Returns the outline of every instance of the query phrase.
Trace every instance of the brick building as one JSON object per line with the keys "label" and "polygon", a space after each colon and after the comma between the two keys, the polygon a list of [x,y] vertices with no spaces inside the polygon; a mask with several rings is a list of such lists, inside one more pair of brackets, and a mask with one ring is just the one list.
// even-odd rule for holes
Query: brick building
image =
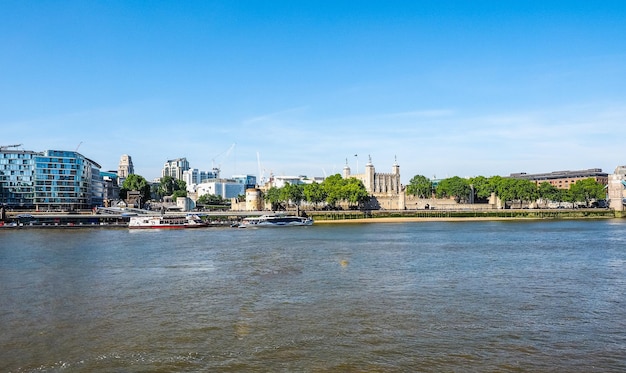
{"label": "brick building", "polygon": [[591,169],[574,171],[556,171],[548,173],[533,174],[521,173],[514,173],[510,174],[510,178],[523,179],[533,181],[538,185],[544,182],[548,182],[557,188],[562,189],[569,189],[571,185],[580,180],[592,178],[597,182],[603,185],[608,185],[608,174],[601,171],[603,169],[595,168]]}

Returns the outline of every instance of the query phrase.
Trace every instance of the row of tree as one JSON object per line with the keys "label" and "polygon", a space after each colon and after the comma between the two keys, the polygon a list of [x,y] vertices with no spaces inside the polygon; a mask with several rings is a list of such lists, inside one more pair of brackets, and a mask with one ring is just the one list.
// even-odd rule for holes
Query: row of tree
{"label": "row of tree", "polygon": [[605,186],[592,178],[582,179],[570,185],[569,189],[560,189],[547,182],[537,183],[528,180],[495,176],[487,178],[483,176],[474,177],[469,179],[464,179],[457,176],[441,180],[435,187],[431,180],[422,175],[416,175],[411,179],[407,188],[407,193],[422,198],[429,198],[433,196],[440,198],[453,198],[458,202],[467,202],[472,196],[474,201],[485,202],[494,193],[504,202],[532,202],[539,199],[556,202],[582,202],[588,206],[592,200],[602,200],[606,198]]}
{"label": "row of tree", "polygon": [[[299,206],[303,200],[316,205],[324,203],[334,209],[338,203],[345,202],[352,206],[356,206],[368,200],[369,196],[362,182],[354,178],[343,179],[339,173],[326,178],[322,183],[315,183],[302,185],[288,184],[280,188],[272,187],[264,195],[265,201],[271,203],[274,210],[285,208],[287,203],[291,203]],[[159,200],[164,196],[180,197],[187,195],[185,182],[168,176],[162,178],[159,184],[150,185],[146,179],[139,175],[131,174],[125,180],[120,191],[120,198],[125,199],[129,190],[138,190],[142,197],[142,201],[147,201],[153,196]],[[199,198],[198,203],[210,205],[222,205],[226,202],[221,197],[207,195]]]}
{"label": "row of tree", "polygon": [[355,178],[344,179],[339,173],[326,178],[322,183],[300,184],[287,184],[281,188],[272,187],[264,194],[264,201],[271,203],[272,210],[277,210],[285,208],[287,204],[291,203],[299,207],[301,202],[305,201],[315,206],[324,203],[331,208],[335,208],[339,202],[344,202],[351,206],[356,206],[369,200],[369,195],[361,181]]}

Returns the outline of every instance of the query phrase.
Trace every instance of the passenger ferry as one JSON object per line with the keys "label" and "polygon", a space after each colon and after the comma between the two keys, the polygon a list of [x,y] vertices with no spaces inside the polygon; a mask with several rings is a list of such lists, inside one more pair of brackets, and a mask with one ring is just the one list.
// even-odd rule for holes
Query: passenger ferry
{"label": "passenger ferry", "polygon": [[313,225],[313,219],[308,217],[301,217],[290,215],[286,215],[281,214],[277,215],[263,215],[259,217],[251,217],[243,219],[243,220],[239,226],[240,228],[253,227],[274,227],[297,226],[309,226]]}
{"label": "passenger ferry", "polygon": [[131,229],[172,229],[195,228],[206,227],[209,225],[197,215],[188,215],[186,216],[131,216],[130,218],[128,227]]}

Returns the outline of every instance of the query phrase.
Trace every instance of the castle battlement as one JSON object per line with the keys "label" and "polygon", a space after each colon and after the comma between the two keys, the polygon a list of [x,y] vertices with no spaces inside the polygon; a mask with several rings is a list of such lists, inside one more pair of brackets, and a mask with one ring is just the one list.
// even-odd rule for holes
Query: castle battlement
{"label": "castle battlement", "polygon": [[353,177],[362,181],[367,191],[370,195],[398,195],[404,192],[400,180],[400,174],[399,165],[396,163],[393,164],[391,173],[376,173],[370,158],[365,167],[365,172],[361,174],[351,174],[350,169],[347,163],[343,170],[343,178]]}

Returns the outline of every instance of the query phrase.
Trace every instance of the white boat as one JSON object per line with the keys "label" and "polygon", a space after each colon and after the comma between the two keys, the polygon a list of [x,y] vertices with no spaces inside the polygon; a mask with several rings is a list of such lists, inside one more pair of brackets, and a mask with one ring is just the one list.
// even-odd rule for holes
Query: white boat
{"label": "white boat", "polygon": [[195,228],[206,227],[209,225],[197,215],[178,216],[166,216],[131,216],[130,218],[128,227],[131,229],[172,229]]}
{"label": "white boat", "polygon": [[239,226],[240,228],[253,227],[274,227],[297,226],[308,226],[313,225],[313,219],[306,217],[301,217],[290,215],[276,214],[278,215],[263,215],[259,217],[249,217],[244,219]]}

